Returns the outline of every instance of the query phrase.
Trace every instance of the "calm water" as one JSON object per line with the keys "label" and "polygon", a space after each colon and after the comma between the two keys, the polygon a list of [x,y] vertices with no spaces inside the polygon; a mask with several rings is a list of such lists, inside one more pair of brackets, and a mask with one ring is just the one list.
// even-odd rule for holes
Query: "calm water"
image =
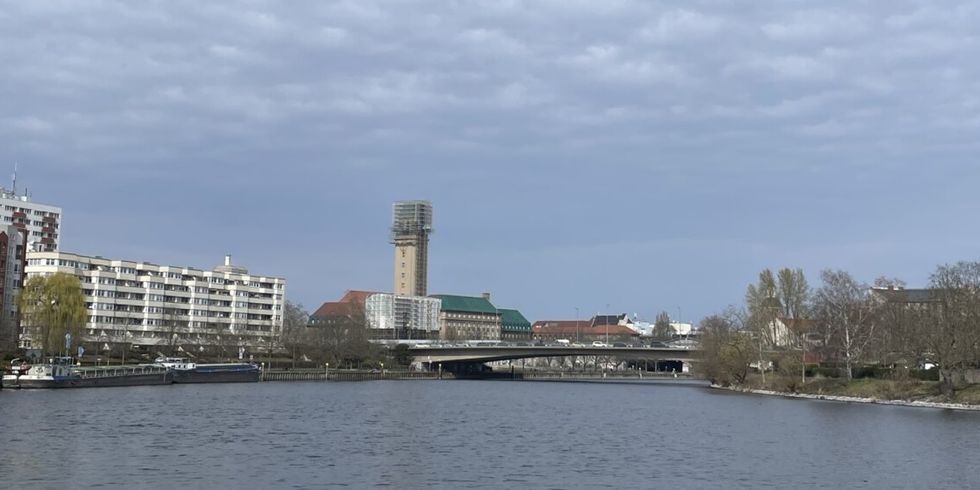
{"label": "calm water", "polygon": [[383,381],[356,383],[276,383],[0,392],[0,488],[327,488],[331,487],[456,488],[736,488],[740,487],[897,488],[980,488],[980,414],[928,409],[844,404],[739,395],[688,385],[665,383],[643,385],[485,381]]}

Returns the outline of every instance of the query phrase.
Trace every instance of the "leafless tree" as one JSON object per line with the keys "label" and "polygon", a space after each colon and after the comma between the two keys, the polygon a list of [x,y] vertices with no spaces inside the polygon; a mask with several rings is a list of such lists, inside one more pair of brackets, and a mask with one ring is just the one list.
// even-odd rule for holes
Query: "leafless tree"
{"label": "leafless tree", "polygon": [[656,317],[654,327],[652,331],[652,336],[657,339],[666,339],[670,337],[673,332],[670,323],[670,318],[667,312],[661,311]]}
{"label": "leafless tree", "polygon": [[742,384],[746,379],[750,364],[755,356],[755,351],[752,338],[743,328],[742,318],[734,307],[729,307],[726,311],[703,319],[700,324],[701,340],[700,362],[695,366],[709,381],[726,386]]}
{"label": "leafless tree", "polygon": [[930,284],[935,301],[930,303],[929,314],[925,318],[928,322],[919,322],[915,337],[920,350],[933,360],[939,369],[941,390],[944,395],[951,397],[962,381],[962,373],[964,369],[975,364],[978,360],[978,345],[980,337],[977,326],[980,322],[980,262],[960,262],[953,265],[940,265],[932,276]]}
{"label": "leafless tree", "polygon": [[876,323],[873,316],[873,310],[867,286],[856,281],[845,271],[824,270],[821,274],[822,286],[817,290],[814,300],[814,315],[834,353],[844,362],[848,380],[853,379],[853,365],[863,360],[864,356],[875,337]]}
{"label": "leafless tree", "polygon": [[279,342],[289,355],[291,359],[292,365],[294,368],[297,361],[302,352],[305,345],[308,328],[309,316],[302,304],[294,303],[287,300],[284,308],[283,323],[282,331],[280,337]]}

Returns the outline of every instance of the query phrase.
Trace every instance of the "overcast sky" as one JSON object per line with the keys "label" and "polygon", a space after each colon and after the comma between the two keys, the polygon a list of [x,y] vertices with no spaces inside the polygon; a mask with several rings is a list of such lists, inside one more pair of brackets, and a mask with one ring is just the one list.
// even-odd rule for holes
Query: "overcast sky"
{"label": "overcast sky", "polygon": [[822,268],[843,268],[865,282],[885,274],[922,286],[937,263],[978,259],[980,200],[980,39],[980,3],[962,1],[601,1],[371,2],[0,1],[0,170],[19,164],[18,186],[27,186],[36,201],[64,207],[63,251],[210,269],[228,252],[255,274],[285,276],[288,298],[312,309],[350,289],[392,290],[393,250],[387,239],[392,200],[431,199],[435,226],[430,249],[430,293],[473,294],[490,291],[497,306],[520,308],[530,320],[585,317],[603,309],[651,318],[661,309],[694,321],[741,299],[761,268],[803,267],[814,286]]}

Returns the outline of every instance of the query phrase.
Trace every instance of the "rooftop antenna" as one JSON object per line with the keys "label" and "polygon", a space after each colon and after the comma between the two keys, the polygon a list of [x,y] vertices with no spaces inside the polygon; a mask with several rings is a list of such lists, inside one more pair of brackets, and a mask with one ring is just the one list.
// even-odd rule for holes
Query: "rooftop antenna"
{"label": "rooftop antenna", "polygon": [[12,193],[15,197],[16,196],[17,190],[16,186],[17,170],[17,162],[15,162],[14,171],[12,177]]}

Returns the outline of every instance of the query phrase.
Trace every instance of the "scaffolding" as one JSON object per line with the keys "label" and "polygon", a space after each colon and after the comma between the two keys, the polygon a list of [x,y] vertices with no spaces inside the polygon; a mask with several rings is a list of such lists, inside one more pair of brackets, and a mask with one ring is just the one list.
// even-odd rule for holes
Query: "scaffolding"
{"label": "scaffolding", "polygon": [[429,235],[433,232],[432,223],[432,206],[430,201],[398,201],[393,204],[391,235],[391,243],[395,245],[397,262],[400,248],[414,248],[412,255],[414,259],[413,277],[409,278],[411,285],[411,289],[403,289],[398,287],[399,281],[398,277],[399,271],[396,270],[395,292],[411,296],[425,296],[427,292],[427,250]]}

